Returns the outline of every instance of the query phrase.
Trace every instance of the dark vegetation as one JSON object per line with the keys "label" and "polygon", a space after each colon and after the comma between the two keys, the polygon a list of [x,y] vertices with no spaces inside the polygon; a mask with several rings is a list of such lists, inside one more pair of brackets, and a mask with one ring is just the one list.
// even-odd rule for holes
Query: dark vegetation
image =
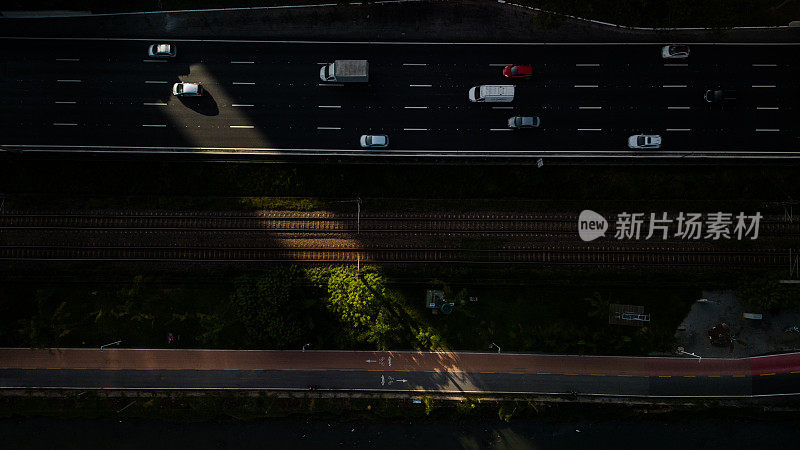
{"label": "dark vegetation", "polygon": [[0,194],[4,194],[6,208],[81,208],[126,207],[178,209],[241,209],[354,210],[354,204],[336,201],[360,196],[364,202],[362,211],[391,210],[454,210],[543,209],[548,210],[616,209],[652,211],[656,208],[696,210],[758,209],[763,213],[784,213],[774,202],[800,198],[800,172],[793,167],[711,166],[625,167],[613,166],[603,167],[546,166],[541,169],[527,165],[493,166],[446,166],[309,164],[305,165],[272,164],[190,163],[138,161],[57,161],[9,158],[0,160]]}
{"label": "dark vegetation", "polygon": [[[297,349],[310,342],[314,349],[356,349],[487,350],[490,343],[497,342],[506,351],[530,351],[599,354],[644,354],[671,349],[674,331],[700,293],[696,288],[675,286],[668,290],[650,286],[648,281],[633,285],[630,273],[605,278],[604,282],[577,285],[557,280],[510,285],[466,284],[433,280],[425,284],[387,283],[383,271],[362,266],[359,278],[353,266],[299,268],[289,265],[272,267],[257,274],[240,276],[232,283],[164,283],[156,275],[132,277],[127,283],[14,281],[6,284],[0,310],[0,345],[27,347],[92,347],[122,339],[125,347],[161,347],[259,349]],[[608,325],[609,303],[642,304],[654,320],[647,329]],[[425,306],[425,289],[440,288],[455,308],[451,315],[433,314]],[[176,341],[167,343],[168,332]]]}
{"label": "dark vegetation", "polygon": [[[661,1],[639,0],[517,0],[513,2],[541,8],[546,10],[629,26],[667,27],[695,26],[725,28],[735,26],[776,25],[786,25],[789,21],[797,18],[800,8],[797,1],[767,0],[681,0]],[[98,13],[129,11],[150,11],[213,8],[248,7],[326,3],[338,3],[344,8],[349,2],[344,1],[318,0],[149,0],[124,1],[92,0],[10,0],[4,8],[10,10],[80,10]],[[556,18],[546,17],[538,20],[540,26],[557,27],[561,21]],[[364,4],[372,3],[366,0]]]}

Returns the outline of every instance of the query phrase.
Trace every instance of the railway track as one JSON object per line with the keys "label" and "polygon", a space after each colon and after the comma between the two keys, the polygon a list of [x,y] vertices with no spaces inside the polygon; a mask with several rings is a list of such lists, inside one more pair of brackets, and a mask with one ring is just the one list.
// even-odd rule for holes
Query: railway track
{"label": "railway track", "polygon": [[[142,230],[165,231],[238,231],[284,233],[348,233],[358,231],[366,233],[385,232],[413,232],[483,234],[524,233],[577,234],[577,223],[575,214],[539,215],[470,214],[418,214],[363,216],[359,219],[351,215],[336,215],[329,213],[278,212],[247,215],[218,213],[197,213],[169,214],[117,212],[105,213],[65,213],[7,212],[0,215],[0,230]],[[790,222],[780,218],[768,217],[761,220],[760,235],[783,237],[800,236],[800,222]]]}
{"label": "railway track", "polygon": [[697,250],[684,247],[655,249],[585,248],[552,248],[529,250],[489,249],[481,250],[436,248],[424,249],[402,249],[386,248],[382,249],[270,248],[181,248],[159,247],[90,247],[80,246],[46,247],[33,246],[23,247],[0,247],[0,261],[92,261],[233,263],[284,262],[329,263],[354,263],[358,261],[372,263],[471,263],[508,264],[528,263],[570,265],[634,266],[776,267],[785,266],[789,261],[789,250],[723,251]]}

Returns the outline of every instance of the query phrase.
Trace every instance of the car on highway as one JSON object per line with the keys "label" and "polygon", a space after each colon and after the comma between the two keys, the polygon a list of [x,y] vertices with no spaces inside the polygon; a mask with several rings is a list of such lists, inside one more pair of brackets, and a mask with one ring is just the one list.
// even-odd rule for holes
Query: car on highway
{"label": "car on highway", "polygon": [[663,46],[661,52],[662,58],[667,59],[683,59],[688,58],[689,54],[689,47],[686,45],[676,45],[667,45]]}
{"label": "car on highway", "polygon": [[360,144],[362,148],[384,148],[388,147],[389,141],[387,135],[362,135],[360,139]]}
{"label": "car on highway", "polygon": [[528,78],[532,77],[533,73],[531,65],[509,65],[504,67],[503,72],[504,77],[509,78]]}
{"label": "car on highway", "polygon": [[176,55],[176,46],[173,44],[162,43],[151,45],[148,50],[148,55],[153,58],[174,58]]}
{"label": "car on highway", "polygon": [[704,98],[707,103],[721,103],[725,101],[730,101],[735,100],[735,93],[734,91],[719,89],[714,89],[710,90],[707,90],[704,95]]}
{"label": "car on highway", "polygon": [[633,135],[628,138],[628,144],[629,148],[634,149],[643,149],[660,148],[662,140],[660,135],[648,135],[640,134],[638,135]]}
{"label": "car on highway", "polygon": [[540,118],[536,116],[515,116],[508,119],[508,127],[512,129],[517,129],[538,128],[540,125]]}
{"label": "car on highway", "polygon": [[178,96],[185,96],[189,97],[198,96],[203,96],[204,90],[202,84],[198,83],[182,83],[174,83],[172,91],[173,95]]}

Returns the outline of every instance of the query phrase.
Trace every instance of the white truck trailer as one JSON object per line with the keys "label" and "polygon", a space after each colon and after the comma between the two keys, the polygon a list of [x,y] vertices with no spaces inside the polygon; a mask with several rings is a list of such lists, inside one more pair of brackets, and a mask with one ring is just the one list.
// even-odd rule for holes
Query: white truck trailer
{"label": "white truck trailer", "polygon": [[332,63],[324,65],[320,70],[320,79],[324,82],[357,83],[367,83],[369,78],[368,73],[369,66],[367,60],[337,60]]}

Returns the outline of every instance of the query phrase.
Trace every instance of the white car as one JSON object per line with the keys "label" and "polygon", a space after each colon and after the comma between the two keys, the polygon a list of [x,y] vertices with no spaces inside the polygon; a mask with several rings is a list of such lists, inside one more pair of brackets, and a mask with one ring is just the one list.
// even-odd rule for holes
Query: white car
{"label": "white car", "polygon": [[196,83],[174,83],[172,91],[173,95],[178,96],[202,96],[204,91],[202,84]]}
{"label": "white car", "polygon": [[388,147],[388,143],[389,143],[387,135],[362,135],[360,139],[360,144],[362,148],[383,148]]}
{"label": "white car", "polygon": [[149,47],[148,51],[148,55],[153,58],[174,58],[176,55],[176,46],[172,44],[160,43],[162,44],[154,44]]}
{"label": "white car", "polygon": [[647,135],[641,134],[639,135],[633,135],[628,138],[628,144],[629,148],[634,149],[651,149],[660,148],[662,140],[660,135]]}
{"label": "white car", "polygon": [[683,59],[688,58],[689,54],[689,47],[686,45],[671,45],[663,46],[661,52],[662,58],[667,59]]}

